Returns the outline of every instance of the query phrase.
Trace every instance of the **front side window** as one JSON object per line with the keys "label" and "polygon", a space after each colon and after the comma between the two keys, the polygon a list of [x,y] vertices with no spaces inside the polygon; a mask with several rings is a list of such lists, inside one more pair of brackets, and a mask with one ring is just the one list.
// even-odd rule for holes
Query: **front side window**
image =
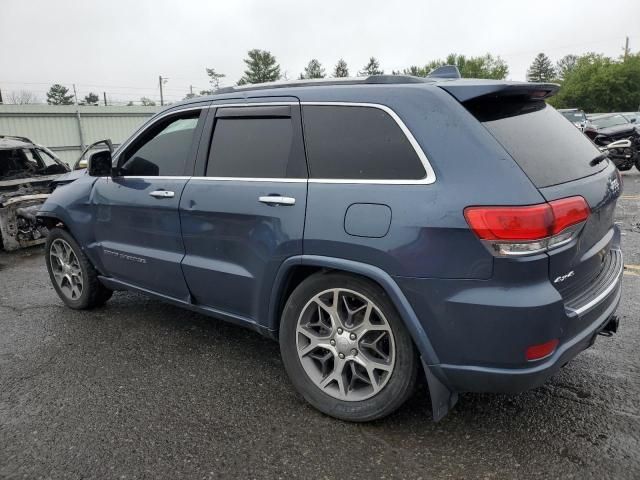
{"label": "front side window", "polygon": [[295,165],[294,132],[292,119],[288,117],[275,118],[265,117],[231,117],[229,118],[217,118],[215,126],[207,166],[206,175],[210,177],[271,178],[285,178],[295,176],[290,169]]}
{"label": "front side window", "polygon": [[196,111],[182,116],[162,120],[152,127],[125,152],[125,157],[121,167],[121,173],[126,176],[179,176],[184,174],[185,163],[190,152],[200,112]]}
{"label": "front side window", "polygon": [[379,108],[362,106],[305,105],[303,109],[304,130],[310,174],[311,178],[330,179],[373,180],[420,180],[426,176],[425,168],[407,137],[395,120],[387,113]]}

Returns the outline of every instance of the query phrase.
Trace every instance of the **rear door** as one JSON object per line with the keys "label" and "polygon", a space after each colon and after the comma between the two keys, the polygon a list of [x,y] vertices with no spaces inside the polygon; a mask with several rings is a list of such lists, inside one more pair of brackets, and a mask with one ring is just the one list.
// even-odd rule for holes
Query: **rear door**
{"label": "rear door", "polygon": [[185,278],[196,303],[251,321],[265,316],[276,273],[281,263],[290,256],[301,254],[307,191],[307,171],[303,145],[299,102],[295,99],[281,99],[275,103],[252,105],[221,105],[211,111],[199,151],[195,175],[187,184],[180,203],[180,214],[186,255],[182,263]]}
{"label": "rear door", "polygon": [[550,262],[549,275],[554,285],[566,299],[579,293],[598,275],[609,260],[611,247],[616,245],[618,241],[614,225],[614,212],[616,201],[620,193],[620,185],[616,169],[610,161],[601,158],[601,152],[577,129],[563,118],[561,114],[543,101],[517,97],[502,97],[498,95],[487,99],[474,99],[464,104],[502,145],[538,189],[547,201],[574,196],[582,196],[588,203],[591,213],[576,241],[549,251]]}
{"label": "rear door", "polygon": [[184,255],[178,208],[180,197],[189,177],[185,173],[192,171],[196,148],[206,115],[205,106],[166,114],[153,122],[120,151],[115,159],[120,170],[120,176],[99,178],[94,185],[91,201],[95,211],[94,229],[96,242],[90,246],[109,276],[141,288],[184,301],[189,301],[189,292],[182,273],[180,263]]}

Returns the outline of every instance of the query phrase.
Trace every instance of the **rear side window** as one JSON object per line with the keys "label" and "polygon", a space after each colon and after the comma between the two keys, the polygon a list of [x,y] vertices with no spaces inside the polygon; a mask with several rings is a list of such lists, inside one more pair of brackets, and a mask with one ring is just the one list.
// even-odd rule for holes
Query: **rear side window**
{"label": "rear side window", "polygon": [[378,180],[417,180],[426,177],[425,168],[407,137],[392,117],[383,110],[372,107],[350,106],[331,106],[307,105],[303,107],[304,130],[310,174],[311,178],[332,179]]}
{"label": "rear side window", "polygon": [[253,118],[239,118],[218,118],[215,125],[206,172],[206,176],[221,177],[269,178],[285,178],[292,175],[288,175],[289,160],[292,154],[294,135],[292,119],[288,117],[278,118],[261,117]]}
{"label": "rear side window", "polygon": [[542,101],[532,101],[492,99],[481,99],[468,102],[465,105],[483,124],[513,158],[535,185],[539,188],[563,183],[591,175],[600,171],[606,167],[607,162],[601,162],[591,167],[590,162],[601,153],[583,133],[554,109]]}

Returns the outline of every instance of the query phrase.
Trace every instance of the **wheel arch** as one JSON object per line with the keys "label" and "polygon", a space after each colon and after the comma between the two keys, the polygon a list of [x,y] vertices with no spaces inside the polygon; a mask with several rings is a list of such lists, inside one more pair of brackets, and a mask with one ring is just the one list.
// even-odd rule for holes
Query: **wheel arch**
{"label": "wheel arch", "polygon": [[426,364],[434,365],[439,363],[436,353],[425,331],[410,304],[396,283],[390,275],[380,268],[359,262],[339,258],[309,255],[302,255],[287,259],[281,266],[277,274],[272,290],[268,313],[269,329],[276,333],[279,328],[281,311],[289,294],[299,282],[308,276],[319,271],[341,271],[361,276],[374,282],[382,288],[392,301],[420,354]]}
{"label": "wheel arch", "polygon": [[63,229],[69,230],[65,222],[57,215],[51,212],[39,212],[37,215],[37,220],[50,230],[55,227],[65,228]]}
{"label": "wheel arch", "polygon": [[361,276],[374,282],[382,288],[389,297],[396,308],[416,347],[419,352],[429,389],[433,417],[435,421],[441,420],[457,402],[458,394],[449,388],[447,379],[439,365],[439,359],[426,333],[409,302],[397,284],[390,275],[380,268],[367,264],[339,258],[309,255],[302,255],[287,259],[281,266],[276,276],[272,290],[268,313],[269,329],[276,338],[279,327],[281,308],[286,300],[286,294],[296,287],[291,288],[293,272],[304,271],[307,275],[302,275],[302,279],[316,271],[326,270],[347,272]]}

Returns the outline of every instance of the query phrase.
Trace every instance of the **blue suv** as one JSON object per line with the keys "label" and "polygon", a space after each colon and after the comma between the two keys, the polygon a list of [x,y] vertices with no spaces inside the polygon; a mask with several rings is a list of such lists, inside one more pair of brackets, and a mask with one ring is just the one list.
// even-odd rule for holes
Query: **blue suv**
{"label": "blue suv", "polygon": [[104,304],[115,290],[134,290],[167,302],[246,327],[279,340],[283,362],[293,385],[314,407],[337,418],[364,422],[390,414],[412,394],[420,368],[425,371],[436,421],[456,403],[459,392],[519,392],[539,385],[592,342],[598,333],[611,334],[616,328],[623,264],[614,212],[622,184],[616,168],[586,137],[544,101],[556,92],[557,85],[478,80],[377,76],[366,78],[235,87],[169,107],[155,115],[114,152],[104,149],[91,155],[88,169],[64,177],[37,216],[49,230],[45,259],[55,291],[70,308],[85,309]]}

